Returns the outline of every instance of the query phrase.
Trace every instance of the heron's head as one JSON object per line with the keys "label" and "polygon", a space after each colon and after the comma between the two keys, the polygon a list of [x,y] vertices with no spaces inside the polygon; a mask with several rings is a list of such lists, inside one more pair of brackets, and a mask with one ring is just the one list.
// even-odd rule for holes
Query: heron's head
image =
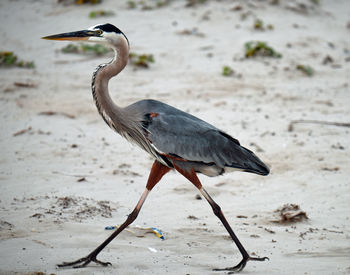
{"label": "heron's head", "polygon": [[108,24],[97,25],[93,26],[86,30],[71,32],[64,33],[42,37],[43,39],[52,40],[58,40],[79,41],[83,41],[96,43],[105,45],[113,48],[118,46],[120,44],[126,42],[129,46],[129,41],[123,32],[112,24],[106,23]]}

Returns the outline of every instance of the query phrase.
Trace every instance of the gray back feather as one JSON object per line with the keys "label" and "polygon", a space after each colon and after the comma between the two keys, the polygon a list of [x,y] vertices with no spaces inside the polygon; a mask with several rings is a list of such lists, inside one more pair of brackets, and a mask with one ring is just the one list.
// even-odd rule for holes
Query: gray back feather
{"label": "gray back feather", "polygon": [[214,126],[196,117],[161,102],[153,100],[142,100],[127,107],[128,111],[135,112],[143,112],[144,116],[150,113],[157,113],[147,124],[147,138],[157,150],[160,153],[182,158],[188,161],[204,163],[210,165],[215,165],[221,168],[227,166],[264,174],[268,168],[254,153],[241,146],[238,141]]}

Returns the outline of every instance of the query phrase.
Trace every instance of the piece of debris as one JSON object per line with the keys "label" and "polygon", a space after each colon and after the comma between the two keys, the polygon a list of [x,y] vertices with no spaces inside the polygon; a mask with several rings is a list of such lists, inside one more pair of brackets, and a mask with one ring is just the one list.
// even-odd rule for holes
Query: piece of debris
{"label": "piece of debris", "polygon": [[38,131],[37,129],[37,134],[42,135],[49,135],[53,134],[49,131],[46,132],[39,129]]}
{"label": "piece of debris", "polygon": [[198,218],[197,217],[193,215],[190,215],[186,218],[194,220],[198,220]]}
{"label": "piece of debris", "polygon": [[[162,240],[164,240],[165,239],[161,230],[155,227],[147,227],[145,228],[137,225],[132,227],[129,226],[126,230],[126,231],[131,233],[135,235],[140,238],[146,236],[146,234],[151,233],[152,233],[156,236]],[[106,225],[105,230],[115,230],[119,228],[118,224],[113,226],[107,226]]]}
{"label": "piece of debris", "polygon": [[79,5],[86,4],[94,4],[92,5],[98,4],[102,2],[102,0],[75,0],[75,4]]}
{"label": "piece of debris", "polygon": [[12,135],[14,136],[18,136],[28,132],[32,130],[32,128],[30,125],[28,128],[18,131],[17,132]]}
{"label": "piece of debris", "polygon": [[235,217],[240,218],[247,219],[248,217],[244,215],[238,215]]}
{"label": "piece of debris", "polygon": [[344,150],[345,148],[343,145],[338,142],[339,143],[333,144],[332,143],[331,148],[334,149],[340,150]]}
{"label": "piece of debris", "polygon": [[1,52],[0,53],[0,66],[8,67],[12,67],[16,66],[17,67],[30,68],[34,68],[35,66],[33,61],[27,62],[29,61],[18,60],[18,58],[13,52],[9,51],[3,51]]}
{"label": "piece of debris", "polygon": [[85,177],[84,177],[77,179],[77,182],[82,182],[87,181]]}
{"label": "piece of debris", "polygon": [[185,7],[193,7],[197,5],[198,4],[203,4],[207,2],[207,0],[186,0],[186,4]]}
{"label": "piece of debris", "polygon": [[148,248],[151,252],[156,253],[157,251],[155,248],[149,247]]}
{"label": "piece of debris", "polygon": [[134,1],[127,1],[128,8],[130,9],[134,9],[138,6],[136,6],[136,2]]}
{"label": "piece of debris", "polygon": [[201,32],[199,32],[197,28],[193,28],[191,29],[185,29],[181,31],[176,32],[176,34],[181,35],[191,35],[199,37],[205,37],[205,34]]}
{"label": "piece of debris", "polygon": [[227,66],[223,66],[222,73],[223,76],[230,76],[234,74],[234,71],[231,67]]}
{"label": "piece of debris", "polygon": [[151,10],[164,7],[165,6],[169,4],[170,0],[158,0],[156,1],[150,1],[154,3],[155,4],[151,4],[147,1],[127,1],[127,5],[128,9],[134,9],[138,8],[142,10]]}
{"label": "piece of debris", "polygon": [[272,234],[275,234],[276,232],[270,229],[266,228],[264,228],[264,230]]}
{"label": "piece of debris", "polygon": [[308,218],[305,211],[300,210],[300,209],[299,205],[295,204],[286,204],[274,211],[274,212],[278,214],[278,219],[274,220],[272,220],[272,222],[279,223],[285,223],[300,222]]}
{"label": "piece of debris", "polygon": [[19,207],[26,207],[29,205],[33,205],[35,211],[33,217],[38,217],[40,222],[41,215],[45,216],[45,220],[51,220],[56,223],[60,223],[70,221],[83,222],[84,220],[93,218],[99,216],[106,218],[112,217],[112,213],[116,210],[116,204],[109,201],[97,201],[91,198],[79,197],[72,197],[68,196],[62,197],[45,195],[45,196],[32,197],[19,199],[14,198],[12,203]]}
{"label": "piece of debris", "polygon": [[239,11],[243,9],[244,8],[240,5],[237,5],[233,7],[229,10],[232,11]]}
{"label": "piece of debris", "polygon": [[321,170],[326,171],[332,172],[339,171],[340,168],[338,167],[328,168],[330,167],[325,167],[321,168]]}
{"label": "piece of debris", "polygon": [[305,123],[325,125],[328,125],[342,127],[350,127],[350,123],[332,122],[327,121],[309,120],[294,120],[289,123],[288,130],[290,132],[294,131],[294,125],[296,124]]}
{"label": "piece of debris", "polygon": [[305,238],[306,234],[310,233],[314,233],[314,231],[319,231],[319,229],[315,228],[309,228],[308,230],[304,232],[300,232],[299,237],[303,239],[305,239],[304,236]]}
{"label": "piece of debris", "polygon": [[326,231],[332,233],[340,234],[344,234],[344,231],[330,230],[326,228],[321,229],[324,231]]}
{"label": "piece of debris", "polygon": [[214,185],[217,187],[220,187],[226,184],[226,182],[220,182]]}
{"label": "piece of debris", "polygon": [[131,165],[126,163],[123,163],[119,165],[118,168],[123,169],[127,168],[131,168]]}
{"label": "piece of debris", "polygon": [[89,14],[89,18],[104,17],[113,16],[116,14],[112,11],[98,10],[94,10],[96,11],[91,11]]}
{"label": "piece of debris", "polygon": [[131,167],[130,165],[126,164],[122,164],[118,166],[120,167],[118,168],[122,168],[120,169],[114,169],[112,172],[113,175],[117,175],[132,176],[134,177],[137,176],[139,177],[142,176],[142,175],[136,172],[132,171],[128,169],[124,169],[127,167]]}
{"label": "piece of debris", "polygon": [[29,217],[34,218],[38,218],[38,219],[46,217],[45,216],[45,215],[40,213],[36,213],[32,215]]}
{"label": "piece of debris", "polygon": [[255,19],[253,26],[254,29],[258,30],[263,31],[267,29],[269,30],[273,30],[274,28],[275,27],[271,24],[266,25],[266,28],[264,22],[260,19],[256,18],[258,19]]}
{"label": "piece of debris", "polygon": [[198,194],[196,194],[195,199],[198,200],[202,200],[202,197]]}
{"label": "piece of debris", "polygon": [[329,107],[333,107],[334,105],[332,101],[330,100],[316,100],[315,103],[319,104],[323,104]]}
{"label": "piece of debris", "polygon": [[71,43],[61,49],[62,52],[64,53],[68,53],[87,54],[92,54],[99,55],[97,56],[103,55],[111,51],[110,49],[100,44],[96,44],[92,45],[85,43],[81,43],[77,45],[75,44],[71,44]]}
{"label": "piece of debris", "polygon": [[25,82],[27,83],[21,82],[14,82],[13,84],[18,87],[31,88],[36,88],[38,85],[34,83]]}
{"label": "piece of debris", "polygon": [[[54,273],[49,273],[37,271],[33,271],[35,272],[30,272],[20,273],[23,275],[57,275]],[[25,246],[24,248],[23,246],[22,250],[26,250]],[[14,274],[18,274],[16,273],[18,272],[14,273]]]}
{"label": "piece of debris", "polygon": [[154,58],[152,54],[142,54],[130,53],[129,55],[129,59],[134,66],[138,67],[149,68],[150,63],[154,63],[155,62]]}
{"label": "piece of debris", "polygon": [[3,230],[9,230],[13,229],[14,225],[6,221],[2,220],[0,220],[0,231]]}
{"label": "piece of debris", "polygon": [[328,55],[323,59],[322,64],[324,65],[328,65],[326,64],[333,63],[334,62],[333,58],[329,55]]}
{"label": "piece of debris", "polygon": [[314,70],[311,66],[307,65],[298,64],[296,67],[296,69],[301,71],[302,72],[306,75],[309,76],[313,76],[314,74]]}
{"label": "piece of debris", "polygon": [[288,9],[301,14],[308,14],[310,10],[314,10],[313,6],[311,4],[307,4],[303,2],[293,1],[289,1],[288,3],[287,1],[286,8]]}
{"label": "piece of debris", "polygon": [[265,42],[259,41],[251,41],[245,43],[245,57],[248,58],[259,56],[268,57],[281,58],[282,56],[281,54],[277,52]]}
{"label": "piece of debris", "polygon": [[58,206],[63,208],[64,209],[71,207],[72,205],[76,205],[77,204],[77,200],[71,197],[59,197],[57,200],[57,204]]}
{"label": "piece of debris", "polygon": [[40,115],[52,116],[55,115],[60,115],[73,119],[76,117],[73,115],[62,112],[47,111],[43,111],[38,114]]}

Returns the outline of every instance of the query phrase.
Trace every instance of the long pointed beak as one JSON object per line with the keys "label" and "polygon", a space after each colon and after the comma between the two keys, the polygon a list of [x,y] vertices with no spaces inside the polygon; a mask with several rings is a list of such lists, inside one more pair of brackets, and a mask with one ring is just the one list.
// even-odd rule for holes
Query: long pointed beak
{"label": "long pointed beak", "polygon": [[80,31],[70,32],[53,35],[42,37],[42,39],[51,40],[66,40],[71,41],[84,40],[88,40],[90,36],[91,37],[94,36],[98,36],[96,32],[95,31],[87,30],[82,30]]}

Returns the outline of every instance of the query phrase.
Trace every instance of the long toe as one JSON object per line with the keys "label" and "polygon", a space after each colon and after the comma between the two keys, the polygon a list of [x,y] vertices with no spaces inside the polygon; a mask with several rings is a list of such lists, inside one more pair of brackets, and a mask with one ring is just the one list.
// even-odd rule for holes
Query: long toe
{"label": "long toe", "polygon": [[232,274],[237,273],[243,270],[245,267],[248,261],[262,261],[269,260],[269,258],[267,257],[252,257],[248,256],[248,257],[243,258],[236,266],[224,268],[217,268],[212,270],[215,271],[229,271],[228,274]]}
{"label": "long toe", "polygon": [[112,263],[108,262],[103,262],[96,259],[92,260],[92,261],[100,265],[105,266],[110,266],[108,265],[112,266]]}
{"label": "long toe", "polygon": [[86,261],[87,259],[87,257],[85,257],[80,259],[79,259],[75,261],[69,262],[64,262],[61,264],[57,264],[57,267],[60,268],[65,267],[74,266],[81,263]]}
{"label": "long toe", "polygon": [[239,272],[245,268],[243,267],[245,267],[248,260],[248,258],[243,258],[236,266],[224,268],[217,268],[212,270],[215,271],[230,271],[229,274],[230,274],[234,273]]}
{"label": "long toe", "polygon": [[262,261],[269,260],[269,258],[267,257],[252,257],[248,256],[250,257],[246,260],[249,261]]}
{"label": "long toe", "polygon": [[65,262],[61,264],[59,264],[56,266],[60,268],[65,267],[82,268],[86,266],[91,262],[93,262],[99,265],[105,266],[112,265],[110,262],[103,262],[99,260],[97,260],[95,255],[90,255],[86,257],[84,257],[82,258],[72,262]]}

